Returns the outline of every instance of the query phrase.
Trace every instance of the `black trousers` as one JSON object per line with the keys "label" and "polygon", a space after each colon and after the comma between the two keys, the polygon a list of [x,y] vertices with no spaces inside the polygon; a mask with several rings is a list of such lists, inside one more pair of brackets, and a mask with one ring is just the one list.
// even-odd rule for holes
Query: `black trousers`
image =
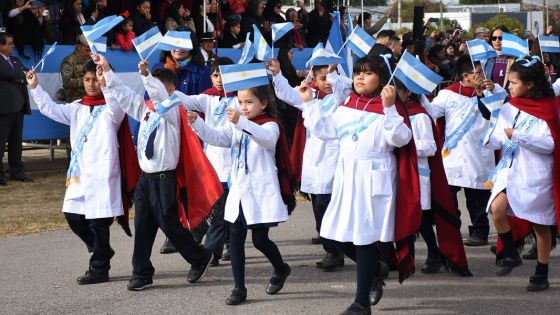
{"label": "black trousers", "polygon": [[22,161],[22,143],[23,115],[22,111],[17,113],[3,114],[0,115],[0,179],[3,179],[5,173],[2,161],[4,156],[6,141],[8,144],[8,160],[10,175],[13,178],[20,178],[24,177],[24,167]]}
{"label": "black trousers", "polygon": [[226,235],[229,234],[229,224],[224,220],[225,202],[226,202],[229,190],[227,183],[222,183],[223,192],[222,196],[218,200],[213,207],[212,212],[212,219],[209,227],[207,231],[205,240],[204,245],[205,248],[213,252],[216,257],[221,257],[223,252],[224,242],[225,244]]}
{"label": "black trousers", "polygon": [[469,228],[469,237],[473,237],[484,240],[487,240],[489,232],[489,223],[488,216],[486,212],[486,208],[491,194],[491,190],[476,189],[466,188],[455,186],[450,186],[454,203],[458,212],[459,218],[460,216],[457,194],[463,188],[466,199],[466,204],[470,217],[472,225]]}
{"label": "black trousers", "polygon": [[64,213],[66,219],[72,231],[86,244],[88,251],[92,253],[89,265],[90,269],[99,272],[108,272],[110,269],[110,260],[113,256],[114,252],[110,246],[110,227],[115,218],[86,219],[84,215],[69,213]]}
{"label": "black trousers", "polygon": [[357,285],[355,298],[355,302],[363,306],[369,306],[369,293],[372,287],[374,280],[377,280],[379,276],[379,251],[374,244],[359,246],[349,242],[335,242],[336,246],[348,257],[356,263],[356,279]]}
{"label": "black trousers", "polygon": [[197,266],[204,262],[205,254],[204,248],[196,243],[190,231],[183,228],[179,221],[176,195],[177,187],[175,170],[151,174],[143,173],[136,186],[134,199],[135,209],[135,221],[134,246],[132,262],[133,266],[133,278],[151,279],[155,271],[150,259],[153,246],[158,228],[162,230],[185,260],[192,265]]}
{"label": "black trousers", "polygon": [[[316,226],[317,233],[319,233],[321,228],[322,220],[326,211],[331,199],[331,194],[310,194],[311,198],[312,205]],[[323,249],[328,253],[340,255],[341,251],[336,247],[334,241],[327,239],[321,238]]]}

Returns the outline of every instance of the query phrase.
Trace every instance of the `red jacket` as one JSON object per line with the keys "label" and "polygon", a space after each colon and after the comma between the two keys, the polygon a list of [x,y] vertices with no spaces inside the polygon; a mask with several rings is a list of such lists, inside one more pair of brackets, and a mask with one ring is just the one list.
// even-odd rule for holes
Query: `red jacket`
{"label": "red jacket", "polygon": [[125,51],[129,51],[133,49],[134,47],[132,41],[135,37],[135,33],[131,31],[125,34],[117,33],[115,37],[115,44],[119,46]]}

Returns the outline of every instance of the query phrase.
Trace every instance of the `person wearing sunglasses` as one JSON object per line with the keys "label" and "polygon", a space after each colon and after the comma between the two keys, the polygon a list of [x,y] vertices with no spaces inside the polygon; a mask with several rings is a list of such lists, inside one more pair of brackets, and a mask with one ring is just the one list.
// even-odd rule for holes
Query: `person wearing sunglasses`
{"label": "person wearing sunglasses", "polygon": [[503,26],[498,26],[492,30],[490,38],[490,42],[491,46],[495,49],[498,54],[498,56],[494,58],[488,59],[484,65],[484,69],[487,76],[489,76],[489,79],[499,85],[505,88],[508,81],[508,77],[509,69],[513,63],[515,58],[507,56],[502,53],[502,39],[503,33],[509,32],[508,27],[501,25]]}

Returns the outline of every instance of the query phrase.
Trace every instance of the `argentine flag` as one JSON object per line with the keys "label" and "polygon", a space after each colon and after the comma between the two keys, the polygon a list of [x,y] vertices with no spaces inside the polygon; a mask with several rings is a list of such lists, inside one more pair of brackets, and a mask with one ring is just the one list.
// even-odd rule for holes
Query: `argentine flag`
{"label": "argentine flag", "polygon": [[314,49],[312,55],[306,64],[306,67],[324,65],[339,64],[343,62],[342,58],[334,53],[329,51],[325,49],[320,42]]}
{"label": "argentine flag", "polygon": [[253,30],[254,38],[253,36],[254,42],[253,42],[255,54],[255,58],[262,61],[270,61],[272,58],[272,52],[270,47],[263,36],[262,35],[256,25],[253,24]]}
{"label": "argentine flag", "polygon": [[271,28],[272,30],[272,41],[275,42],[282,37],[287,33],[294,28],[294,26],[292,22],[287,22],[285,23],[274,23]]}
{"label": "argentine flag", "polygon": [[252,63],[250,64],[236,64],[219,66],[224,91],[231,92],[250,88],[269,84],[268,75],[264,63]]}
{"label": "argentine flag", "polygon": [[83,34],[88,41],[94,41],[103,35],[125,19],[121,16],[112,15],[104,18],[93,25],[86,25],[80,26]]}
{"label": "argentine flag", "polygon": [[492,58],[497,57],[497,52],[485,41],[481,39],[475,39],[467,42],[467,47],[473,61],[477,61],[486,60]]}
{"label": "argentine flag", "polygon": [[191,33],[186,31],[177,31],[169,30],[161,39],[156,48],[162,50],[167,51],[171,51],[176,49],[181,50],[193,50],[193,45],[191,39]]}
{"label": "argentine flag", "polygon": [[444,78],[435,73],[405,50],[395,69],[394,76],[400,80],[410,91],[416,94],[430,94]]}
{"label": "argentine flag", "polygon": [[250,40],[250,33],[246,33],[246,39],[240,59],[237,64],[246,64],[250,62],[254,57],[255,53],[254,48],[251,41]]}
{"label": "argentine flag", "polygon": [[529,55],[529,51],[528,44],[527,40],[524,40],[515,35],[508,33],[503,33],[502,38],[502,52],[507,55],[519,58]]}
{"label": "argentine flag", "polygon": [[348,38],[347,44],[356,55],[361,58],[367,55],[371,49],[375,44],[375,40],[359,26],[357,26]]}
{"label": "argentine flag", "polygon": [[155,46],[159,43],[163,36],[160,32],[158,27],[156,26],[147,31],[141,35],[133,39],[132,41],[139,56],[141,60],[146,60],[155,48]]}
{"label": "argentine flag", "polygon": [[338,69],[347,76],[350,77],[351,75],[351,69],[348,68],[348,64],[346,62],[347,57],[346,52],[342,49],[344,45],[341,28],[340,21],[340,16],[338,11],[334,11],[336,12],[331,13],[333,20],[326,45],[325,49],[332,52],[337,55],[341,56],[341,61],[337,62],[339,63]]}
{"label": "argentine flag", "polygon": [[541,50],[541,52],[558,53],[560,53],[560,37],[558,36],[538,36],[538,39]]}
{"label": "argentine flag", "polygon": [[40,72],[42,72],[47,55],[48,56],[54,52],[56,48],[57,42],[55,42],[47,51],[38,63],[33,67],[31,68],[34,70],[38,68],[40,64],[41,67],[39,71]]}
{"label": "argentine flag", "polygon": [[176,94],[172,94],[165,100],[159,104],[157,106],[157,112],[161,115],[165,114],[166,113],[174,107],[181,104],[181,100],[179,98]]}
{"label": "argentine flag", "polygon": [[88,43],[93,53],[97,54],[101,52],[106,52],[107,48],[107,37],[106,37],[103,36],[98,38],[93,41],[89,41],[88,39]]}

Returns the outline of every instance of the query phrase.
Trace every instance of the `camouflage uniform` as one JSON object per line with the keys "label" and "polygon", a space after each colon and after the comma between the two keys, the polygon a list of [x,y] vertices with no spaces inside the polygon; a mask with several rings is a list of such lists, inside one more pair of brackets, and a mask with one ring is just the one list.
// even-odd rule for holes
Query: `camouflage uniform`
{"label": "camouflage uniform", "polygon": [[83,66],[88,62],[89,58],[83,59],[78,53],[77,48],[72,54],[65,57],[62,62],[60,70],[63,83],[63,88],[57,92],[57,98],[62,101],[69,102],[82,98],[85,94],[85,91],[83,85],[83,78],[84,74],[83,70]]}

